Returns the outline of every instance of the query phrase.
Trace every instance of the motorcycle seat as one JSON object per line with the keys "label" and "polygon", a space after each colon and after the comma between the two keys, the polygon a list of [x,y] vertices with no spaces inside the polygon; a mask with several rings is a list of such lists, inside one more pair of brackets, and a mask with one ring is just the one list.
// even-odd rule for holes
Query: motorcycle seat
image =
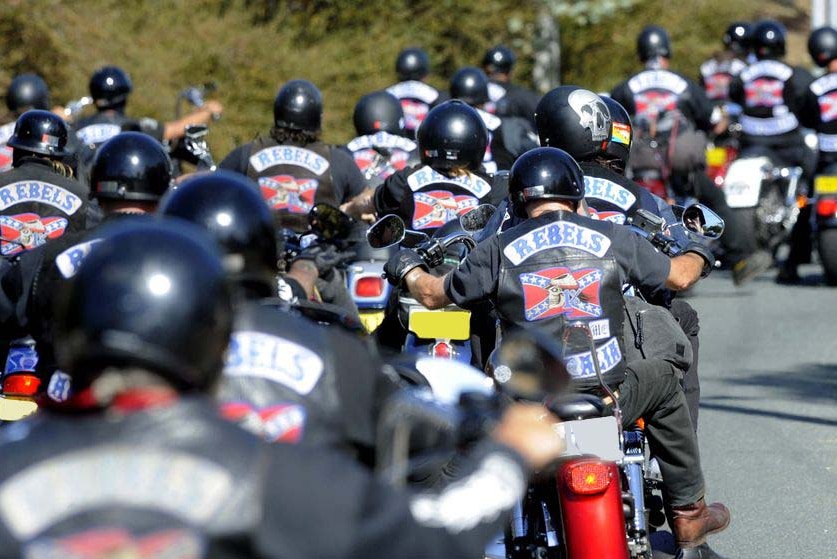
{"label": "motorcycle seat", "polygon": [[585,394],[569,394],[558,397],[548,402],[546,407],[563,421],[581,420],[594,418],[605,417],[610,415],[606,405],[600,397],[590,394]]}

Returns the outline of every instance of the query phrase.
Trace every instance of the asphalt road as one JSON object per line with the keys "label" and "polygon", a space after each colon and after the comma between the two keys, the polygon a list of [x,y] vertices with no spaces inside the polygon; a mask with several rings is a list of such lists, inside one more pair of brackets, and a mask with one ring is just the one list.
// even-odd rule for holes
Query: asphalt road
{"label": "asphalt road", "polygon": [[727,272],[718,272],[700,283],[687,298],[699,312],[701,324],[700,370],[702,390],[699,436],[709,501],[722,501],[732,510],[732,523],[725,532],[709,538],[713,548],[727,558],[792,558],[837,559],[837,289],[824,286],[817,265],[803,267],[804,286],[780,286],[773,283],[773,271],[740,288],[734,287]]}

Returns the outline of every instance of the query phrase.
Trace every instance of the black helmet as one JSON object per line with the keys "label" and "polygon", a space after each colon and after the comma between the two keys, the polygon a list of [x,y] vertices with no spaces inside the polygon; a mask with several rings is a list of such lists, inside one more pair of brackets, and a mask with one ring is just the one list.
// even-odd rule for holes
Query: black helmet
{"label": "black helmet", "polygon": [[513,52],[507,47],[503,45],[497,45],[488,50],[484,56],[482,64],[488,73],[500,73],[507,74],[511,72],[516,62],[516,58]]}
{"label": "black helmet", "polygon": [[48,111],[35,109],[24,112],[16,121],[13,134],[6,144],[15,149],[55,158],[63,157],[66,153],[65,148],[67,144],[68,134],[67,124],[60,117]]}
{"label": "black helmet", "polygon": [[50,109],[50,100],[48,87],[44,80],[39,76],[35,74],[28,73],[17,76],[13,79],[8,88],[6,95],[6,103],[9,111],[17,114],[26,110],[33,109],[47,110]]}
{"label": "black helmet", "polygon": [[580,161],[602,154],[610,139],[612,131],[612,119],[609,111],[600,97],[591,91],[575,86],[560,86],[547,93],[538,103],[535,114],[535,118],[541,145],[563,149]]}
{"label": "black helmet", "polygon": [[619,171],[623,174],[628,165],[633,134],[633,127],[627,110],[618,102],[608,96],[601,96],[602,100],[608,108],[613,122],[611,137],[604,152],[605,157],[615,163]]}
{"label": "black helmet", "polygon": [[722,39],[725,46],[729,49],[740,55],[746,54],[750,48],[752,29],[752,24],[745,22],[733,22],[726,30]]}
{"label": "black helmet", "polygon": [[654,25],[647,25],[640,33],[637,38],[637,50],[639,57],[643,63],[658,57],[671,58],[672,54],[669,35],[664,28]]}
{"label": "black helmet", "polygon": [[568,200],[577,202],[584,198],[585,186],[583,175],[576,161],[565,151],[550,147],[541,147],[526,152],[517,159],[510,170],[509,187],[509,197],[514,215],[526,218],[525,202],[541,199],[555,199]]}
{"label": "black helmet", "polygon": [[229,171],[220,170],[215,172],[198,175],[186,180],[162,200],[157,214],[185,219],[206,229],[221,247],[228,275],[236,281],[268,287],[262,290],[267,297],[272,293],[276,284],[277,266],[277,248],[275,236],[273,214],[261,194],[258,185],[243,175]]}
{"label": "black helmet", "polygon": [[477,111],[461,100],[449,100],[431,109],[417,131],[417,139],[422,163],[438,169],[465,168],[478,171],[482,163],[488,143],[488,134],[482,119]]}
{"label": "black helmet", "polygon": [[133,88],[131,80],[126,72],[120,68],[115,66],[105,66],[94,72],[89,81],[89,87],[90,95],[94,101],[97,107],[103,109],[117,107],[124,105]]}
{"label": "black helmet", "polygon": [[785,46],[786,31],[784,26],[779,22],[772,20],[764,20],[757,23],[753,31],[753,46],[755,54],[758,59],[775,58],[780,58],[784,56],[786,51]]}
{"label": "black helmet", "polygon": [[463,67],[456,71],[450,81],[450,92],[451,98],[460,99],[472,106],[483,105],[489,101],[488,88],[488,79],[485,73],[481,69],[474,67]]}
{"label": "black helmet", "polygon": [[232,325],[231,303],[219,254],[205,234],[191,224],[142,217],[118,222],[103,230],[103,238],[85,259],[77,274],[62,287],[56,307],[56,353],[61,369],[72,375],[75,389],[87,387],[107,367],[136,367],[146,369],[168,380],[181,390],[208,390],[219,376]]}
{"label": "black helmet", "polygon": [[405,48],[398,54],[395,65],[395,70],[399,80],[405,81],[408,80],[421,80],[429,74],[430,66],[430,62],[428,54],[422,49],[418,48]]}
{"label": "black helmet", "polygon": [[817,29],[812,32],[808,41],[808,52],[816,64],[821,67],[827,67],[829,63],[837,58],[837,30],[829,26],[824,26]]}
{"label": "black helmet", "polygon": [[301,80],[292,80],[283,85],[274,100],[274,122],[276,127],[310,131],[317,131],[321,129],[323,106],[322,96],[320,91],[312,82]]}
{"label": "black helmet", "polygon": [[367,135],[382,131],[401,136],[404,130],[404,113],[399,100],[394,96],[386,91],[378,91],[363,96],[354,107],[353,120],[356,131],[359,136]]}
{"label": "black helmet", "polygon": [[169,188],[171,181],[171,161],[163,146],[151,136],[137,132],[123,132],[106,141],[97,151],[90,174],[91,196],[99,199],[157,201]]}

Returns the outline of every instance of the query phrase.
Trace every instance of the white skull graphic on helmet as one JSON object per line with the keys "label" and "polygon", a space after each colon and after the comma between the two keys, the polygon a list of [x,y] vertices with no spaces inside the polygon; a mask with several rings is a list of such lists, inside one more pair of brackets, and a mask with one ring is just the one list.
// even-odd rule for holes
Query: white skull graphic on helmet
{"label": "white skull graphic on helmet", "polygon": [[568,97],[568,103],[573,109],[579,117],[579,124],[590,131],[591,135],[591,140],[595,142],[607,140],[609,136],[609,122],[611,119],[609,111],[607,107],[596,94],[588,90],[582,89],[572,91]]}

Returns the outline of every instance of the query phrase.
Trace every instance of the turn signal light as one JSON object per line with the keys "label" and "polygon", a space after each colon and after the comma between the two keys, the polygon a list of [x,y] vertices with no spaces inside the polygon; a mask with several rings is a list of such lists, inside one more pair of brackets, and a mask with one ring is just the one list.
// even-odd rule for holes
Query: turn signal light
{"label": "turn signal light", "polygon": [[367,277],[359,278],[355,286],[355,294],[360,297],[379,297],[383,294],[384,288],[384,282],[383,278],[369,276],[371,277]]}
{"label": "turn signal light", "polygon": [[831,198],[820,199],[817,203],[817,211],[818,215],[825,217],[831,217],[837,215],[837,199]]}
{"label": "turn signal light", "polygon": [[27,374],[8,375],[3,381],[3,394],[6,396],[22,396],[29,397],[34,396],[37,392],[41,382],[38,376]]}
{"label": "turn signal light", "polygon": [[580,495],[592,495],[602,493],[609,487],[612,475],[608,463],[597,461],[573,463],[564,469],[564,473],[566,484],[573,493]]}

